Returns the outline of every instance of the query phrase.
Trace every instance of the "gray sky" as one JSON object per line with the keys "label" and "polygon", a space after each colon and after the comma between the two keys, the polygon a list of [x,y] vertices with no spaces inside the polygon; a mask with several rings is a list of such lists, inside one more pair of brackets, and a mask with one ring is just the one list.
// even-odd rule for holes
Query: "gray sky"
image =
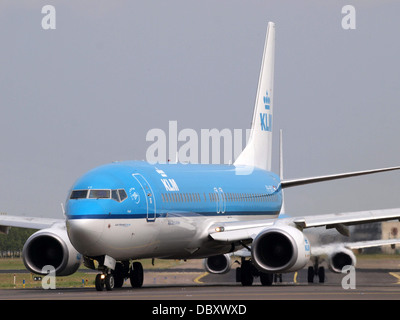
{"label": "gray sky", "polygon": [[[0,90],[0,211],[13,215],[61,217],[60,203],[64,201],[71,186],[78,177],[93,167],[116,160],[144,159],[151,142],[146,142],[146,133],[153,128],[168,129],[168,120],[178,120],[178,129],[227,128],[247,129],[251,121],[267,22],[276,22],[275,90],[274,103],[274,171],[278,172],[278,129],[284,130],[285,178],[293,178],[400,165],[399,127],[400,112],[398,97],[400,90],[400,43],[398,39],[400,3],[396,1],[262,1],[258,0],[200,1],[61,1],[3,0],[0,4]],[[285,194],[287,211],[293,215],[399,207],[400,171],[288,189]],[[41,25],[43,5],[53,5],[56,10],[56,30],[44,30]],[[342,29],[342,6],[352,4],[356,10],[356,30]]]}

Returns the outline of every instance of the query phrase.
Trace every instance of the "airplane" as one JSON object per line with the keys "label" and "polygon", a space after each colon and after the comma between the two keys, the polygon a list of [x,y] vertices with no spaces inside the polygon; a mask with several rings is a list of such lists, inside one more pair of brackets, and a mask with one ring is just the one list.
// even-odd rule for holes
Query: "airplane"
{"label": "airplane", "polygon": [[[355,267],[357,259],[352,250],[361,250],[367,248],[390,245],[393,246],[400,243],[400,239],[395,239],[369,240],[353,242],[335,242],[324,244],[320,244],[319,236],[324,233],[319,230],[313,230],[314,232],[307,228],[306,236],[310,243],[310,257],[309,264],[311,264],[307,269],[307,279],[308,283],[313,283],[316,276],[321,284],[325,282],[325,267],[320,265],[325,262],[333,273],[342,273],[342,269],[346,266],[351,266]],[[206,271],[211,274],[225,274],[230,271],[234,263],[242,264],[236,260],[232,261],[232,259],[241,258],[242,262],[251,257],[251,248],[250,247],[241,249],[232,253],[210,257],[203,259],[203,265]],[[241,278],[241,265],[236,270],[236,282],[242,282],[243,285],[252,285],[254,277],[260,276],[261,284],[271,285],[271,281],[282,280],[281,274],[270,275],[267,279],[254,268],[251,268],[251,273],[253,277],[249,276]],[[279,146],[279,175],[281,182],[283,179],[283,133],[280,129]],[[284,195],[282,190],[282,204],[279,219],[289,218],[290,216],[286,213]],[[344,236],[350,237],[350,230],[344,225],[336,226],[338,232]],[[338,215],[347,215],[350,213],[341,213]],[[379,214],[379,212],[374,212],[371,214]]]}
{"label": "airplane", "polygon": [[[343,268],[347,266],[356,267],[357,260],[353,250],[362,250],[362,249],[388,245],[393,246],[400,243],[400,239],[384,239],[380,240],[371,240],[352,242],[340,242],[321,245],[314,244],[310,241],[311,252],[309,261],[311,265],[307,267],[307,283],[313,283],[316,276],[321,284],[325,282],[325,267],[320,265],[325,262],[330,270],[335,273],[342,273]],[[231,271],[232,267],[236,262],[241,264],[236,258],[246,259],[251,257],[251,250],[244,248],[232,253],[218,256],[210,257],[203,259],[203,265],[206,271],[211,274],[225,274]],[[243,285],[252,285],[254,277],[260,276],[261,283],[264,285],[270,285],[276,279],[282,280],[281,274],[271,274],[268,279],[264,279],[263,275],[253,268],[251,272],[253,277],[242,278],[241,273],[241,265],[236,270],[236,282],[242,282]]]}
{"label": "airplane", "polygon": [[374,240],[351,242],[337,243],[327,244],[319,246],[313,246],[311,252],[311,257],[310,261],[313,265],[308,267],[308,273],[307,278],[309,283],[313,283],[314,277],[318,277],[320,283],[324,283],[325,279],[325,272],[324,267],[320,265],[325,261],[332,272],[337,273],[342,273],[343,268],[346,266],[351,266],[355,267],[357,259],[352,250],[362,250],[362,249],[388,245],[393,246],[396,244],[400,243],[400,239],[383,239],[381,240]]}
{"label": "airplane", "polygon": [[[36,274],[43,274],[43,266],[50,265],[55,268],[56,275],[62,276],[74,273],[83,261],[85,266],[99,270],[95,282],[96,290],[111,290],[122,286],[125,279],[129,278],[132,287],[141,287],[143,283],[143,269],[140,259],[200,259],[210,257],[219,257],[242,248],[250,248],[251,259],[242,259],[242,279],[251,279],[253,267],[260,273],[265,283],[270,284],[271,274],[296,271],[304,267],[310,260],[310,244],[302,229],[320,226],[332,227],[341,230],[350,224],[399,219],[400,209],[395,209],[338,215],[319,215],[278,219],[282,204],[282,189],[313,183],[400,169],[400,167],[394,167],[298,179],[283,180],[271,170],[273,104],[274,88],[275,24],[269,21],[267,30],[251,129],[248,143],[232,165],[209,164],[151,163],[143,161],[129,161],[115,162],[92,169],[77,180],[69,191],[65,205],[64,218],[59,219],[9,216],[0,216],[1,231],[6,232],[9,227],[24,227],[40,229],[26,240],[23,250],[23,261],[27,269]],[[251,281],[244,281],[245,286]]]}

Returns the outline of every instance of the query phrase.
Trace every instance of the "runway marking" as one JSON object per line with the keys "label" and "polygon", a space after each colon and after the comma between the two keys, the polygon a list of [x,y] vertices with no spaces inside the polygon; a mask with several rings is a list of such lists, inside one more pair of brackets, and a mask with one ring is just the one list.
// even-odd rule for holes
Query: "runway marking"
{"label": "runway marking", "polygon": [[204,273],[194,279],[194,282],[199,284],[203,284],[203,282],[199,280],[201,280],[201,279],[209,274],[208,272],[204,272]]}
{"label": "runway marking", "polygon": [[397,280],[396,284],[400,284],[400,272],[389,272],[389,274],[397,279]]}

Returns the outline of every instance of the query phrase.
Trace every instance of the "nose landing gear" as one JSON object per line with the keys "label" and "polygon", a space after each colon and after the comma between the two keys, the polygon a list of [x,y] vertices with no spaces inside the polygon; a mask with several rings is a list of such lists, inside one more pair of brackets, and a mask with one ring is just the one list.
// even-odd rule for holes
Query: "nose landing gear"
{"label": "nose landing gear", "polygon": [[136,261],[132,263],[131,267],[129,267],[129,261],[125,261],[121,262],[117,262],[114,270],[109,269],[111,268],[104,267],[102,273],[98,274],[95,279],[95,287],[97,291],[103,291],[105,287],[108,292],[115,288],[121,288],[123,285],[125,279],[129,278],[132,288],[140,288],[143,284],[144,277],[143,268],[141,263]]}
{"label": "nose landing gear", "polygon": [[97,274],[95,280],[95,286],[97,291],[103,291],[105,286],[107,291],[110,291],[114,288],[115,284],[114,277],[111,273],[107,274],[101,273],[102,274]]}

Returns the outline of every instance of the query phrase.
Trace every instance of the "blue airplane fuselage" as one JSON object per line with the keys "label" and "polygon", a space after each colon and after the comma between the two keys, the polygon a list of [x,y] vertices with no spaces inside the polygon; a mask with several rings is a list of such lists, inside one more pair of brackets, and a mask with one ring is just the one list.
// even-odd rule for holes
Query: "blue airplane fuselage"
{"label": "blue airplane fuselage", "polygon": [[[203,244],[209,240],[204,232],[207,228],[207,223],[253,220],[276,218],[279,214],[282,203],[282,196],[279,176],[261,169],[228,165],[174,164],[151,164],[141,161],[127,161],[113,163],[98,167],[85,174],[73,185],[66,203],[67,226],[74,225],[74,234],[69,236],[73,244],[81,253],[89,256],[108,255],[119,258],[167,257],[181,258],[207,255]],[[176,237],[176,246],[163,246],[164,242]],[[221,252],[225,252],[227,248],[221,248]]]}

